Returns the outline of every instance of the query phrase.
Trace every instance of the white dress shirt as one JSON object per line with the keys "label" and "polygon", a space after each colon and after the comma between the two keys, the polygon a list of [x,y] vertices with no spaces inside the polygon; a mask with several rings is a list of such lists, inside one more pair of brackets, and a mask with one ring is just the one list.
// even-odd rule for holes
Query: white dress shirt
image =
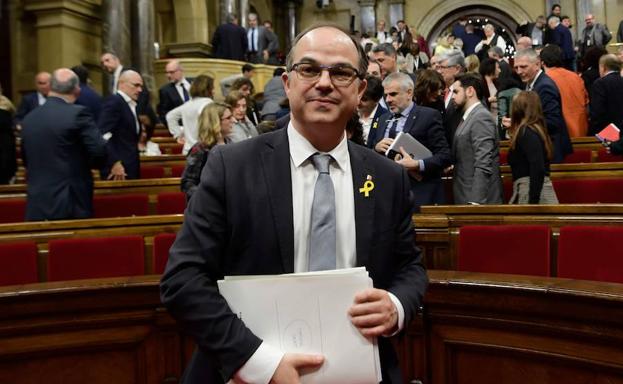
{"label": "white dress shirt", "polygon": [[183,102],[187,102],[184,98],[184,93],[182,89],[182,85],[189,94],[190,87],[190,83],[185,79],[187,78],[183,78],[183,79],[175,83],[175,88]]}
{"label": "white dress shirt", "polygon": [[140,125],[139,123],[136,109],[137,105],[136,101],[132,100],[129,96],[122,91],[118,90],[117,93],[122,96],[130,108],[135,118],[136,131],[138,135],[140,132]]}
{"label": "white dress shirt", "polygon": [[[311,226],[311,213],[315,184],[318,174],[309,157],[317,152],[324,153],[315,149],[311,143],[295,129],[290,121],[287,128],[290,156],[290,165],[292,185],[292,194],[294,241],[294,272],[308,272],[310,234]],[[335,160],[330,162],[329,173],[334,186],[336,202],[336,265],[338,269],[355,267],[356,263],[356,235],[353,178],[348,149],[345,133],[340,143],[328,153]],[[269,383],[284,353],[277,348],[264,342],[260,346],[245,364],[235,374],[236,378],[246,383]],[[393,294],[388,293],[398,312],[398,332],[404,327],[404,308],[397,298]]]}
{"label": "white dress shirt", "polygon": [[113,86],[112,93],[114,94],[118,89],[119,78],[121,74],[123,67],[122,65],[119,65],[115,70],[113,74]]}
{"label": "white dress shirt", "polygon": [[536,82],[539,77],[543,72],[543,70],[539,70],[532,81],[528,84],[526,86],[526,90],[528,91],[532,91],[534,87],[535,82]]}
{"label": "white dress shirt", "polygon": [[45,104],[47,100],[47,99],[44,95],[39,92],[37,92],[37,98],[39,107],[40,106]]}
{"label": "white dress shirt", "polygon": [[[166,120],[170,133],[176,138],[183,136],[185,141],[182,152],[185,156],[198,139],[198,119],[204,107],[214,101],[210,98],[206,97],[196,97],[166,113]],[[182,120],[182,125],[178,124],[180,119]]]}

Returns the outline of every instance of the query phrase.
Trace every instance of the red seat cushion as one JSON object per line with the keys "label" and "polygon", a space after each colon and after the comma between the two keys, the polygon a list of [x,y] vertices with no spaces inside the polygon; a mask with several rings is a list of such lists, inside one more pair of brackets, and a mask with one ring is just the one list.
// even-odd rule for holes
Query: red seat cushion
{"label": "red seat cushion", "polygon": [[512,176],[508,175],[508,177],[503,177],[503,188],[504,202],[508,203],[510,200],[512,196],[513,188],[513,183]]}
{"label": "red seat cushion", "polygon": [[605,203],[623,203],[623,179],[598,179],[583,178],[579,179],[557,179],[552,181],[560,204],[582,204]]}
{"label": "red seat cushion", "polygon": [[38,282],[37,263],[37,246],[32,240],[28,242],[4,243],[0,243],[0,285],[10,285],[34,283]]}
{"label": "red seat cushion", "polygon": [[607,152],[606,148],[603,148],[598,151],[597,162],[619,162],[623,161],[623,156],[619,155],[615,155]]}
{"label": "red seat cushion", "polygon": [[568,155],[564,158],[564,163],[590,163],[592,154],[590,149],[574,149],[574,152],[572,154]]}
{"label": "red seat cushion", "polygon": [[558,277],[604,281],[623,283],[623,249],[620,244],[623,237],[623,227],[599,226],[570,226],[561,228],[558,243]]}
{"label": "red seat cushion", "polygon": [[140,169],[140,175],[141,179],[163,178],[165,173],[164,168],[165,167],[159,166],[141,166]]}
{"label": "red seat cushion", "polygon": [[186,206],[186,201],[184,192],[162,192],[157,195],[157,204],[156,208],[157,214],[183,214]]}
{"label": "red seat cushion", "polygon": [[498,226],[465,226],[460,228],[458,259],[458,269],[464,271],[492,273],[501,273],[548,276],[550,269],[550,257],[549,253],[550,237],[550,230],[548,226],[542,225],[502,225]]}
{"label": "red seat cushion", "polygon": [[185,165],[173,165],[171,168],[172,173],[172,177],[181,177],[183,172],[185,168]]}
{"label": "red seat cushion", "polygon": [[141,216],[148,215],[149,198],[147,194],[121,194],[117,195],[95,195],[93,200],[94,212],[94,217],[97,218],[120,217],[131,216]]}
{"label": "red seat cushion", "polygon": [[26,204],[26,199],[20,198],[15,199],[0,199],[0,223],[5,223],[22,222],[25,220]]}
{"label": "red seat cushion", "polygon": [[500,165],[507,165],[508,163],[508,151],[506,150],[500,150],[499,157],[500,160],[499,161]]}
{"label": "red seat cushion", "polygon": [[48,270],[48,281],[54,281],[140,275],[144,274],[144,244],[142,236],[127,236],[125,237],[88,238],[61,239],[49,241]]}
{"label": "red seat cushion", "polygon": [[174,242],[176,238],[176,234],[168,233],[163,233],[155,236],[154,238],[153,253],[153,257],[154,273],[158,274],[162,274],[164,271],[168,260],[169,252],[170,248]]}
{"label": "red seat cushion", "polygon": [[183,151],[183,144],[179,144],[179,143],[172,146],[171,147],[171,154],[181,154]]}

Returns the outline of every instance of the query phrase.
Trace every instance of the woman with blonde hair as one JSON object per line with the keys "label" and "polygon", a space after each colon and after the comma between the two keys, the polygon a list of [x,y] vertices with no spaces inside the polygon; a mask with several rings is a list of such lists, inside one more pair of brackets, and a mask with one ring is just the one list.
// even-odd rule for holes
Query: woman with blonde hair
{"label": "woman with blonde hair", "polygon": [[540,99],[537,93],[530,91],[521,91],[513,99],[511,106],[511,123],[508,131],[510,135],[510,147],[508,157],[513,179],[513,193],[509,204],[559,204],[549,176],[550,172],[550,163],[552,156],[552,143],[547,131]]}
{"label": "woman with blonde hair", "polygon": [[466,72],[471,73],[478,73],[479,71],[480,64],[480,60],[477,55],[473,54],[466,56],[465,59]]}
{"label": "woman with blonde hair", "polygon": [[183,172],[181,182],[181,189],[186,195],[187,201],[189,200],[197,188],[199,184],[201,172],[207,160],[210,150],[217,145],[228,144],[230,141],[229,137],[232,131],[233,116],[229,106],[222,103],[209,103],[203,110],[199,116],[198,121],[198,131],[197,142],[190,150],[187,157],[186,166]]}

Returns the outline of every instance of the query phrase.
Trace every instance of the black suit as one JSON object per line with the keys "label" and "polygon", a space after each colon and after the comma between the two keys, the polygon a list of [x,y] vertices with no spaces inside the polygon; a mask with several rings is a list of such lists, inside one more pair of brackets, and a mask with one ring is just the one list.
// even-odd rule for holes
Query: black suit
{"label": "black suit", "polygon": [[102,101],[102,97],[92,88],[83,82],[80,86],[81,92],[75,103],[76,105],[80,105],[85,106],[92,115],[95,121],[99,121],[99,115],[101,111]]}
{"label": "black suit", "polygon": [[[421,181],[411,178],[411,182],[414,201],[414,206],[418,211],[420,206],[425,205],[441,204],[445,203],[445,193],[441,177],[444,168],[451,164],[451,153],[445,135],[440,112],[431,108],[414,105],[403,127],[403,132],[408,133],[430,150],[434,155],[424,160],[424,171],[420,174],[424,177]],[[379,118],[379,127],[376,131],[376,135],[373,146],[384,138],[389,123],[394,113],[388,112]]]}
{"label": "black suit", "polygon": [[609,124],[614,123],[618,128],[623,128],[623,109],[621,105],[621,100],[623,100],[623,79],[619,72],[613,72],[595,81],[592,86],[590,105],[590,134],[593,135],[599,132]]}
{"label": "black suit", "polygon": [[[262,343],[229,308],[216,287],[216,281],[226,275],[269,274],[291,273],[294,269],[294,238],[290,159],[287,130],[280,130],[232,145],[218,146],[212,151],[204,168],[199,187],[189,202],[184,223],[170,252],[170,257],[161,284],[161,299],[170,312],[197,341],[198,348],[185,374],[184,383],[222,382],[228,380],[249,358]],[[419,307],[427,282],[419,251],[414,247],[411,223],[408,176],[399,166],[361,146],[348,142],[353,178],[355,213],[357,266],[366,266],[377,288],[388,290],[399,299],[405,310],[405,325],[410,322]],[[396,356],[388,339],[380,337],[379,344],[384,382],[398,383],[402,380]],[[366,198],[359,190],[369,176],[375,181],[375,190]]]}
{"label": "black suit", "polygon": [[90,166],[102,161],[106,154],[105,142],[102,138],[90,114],[85,107],[70,104],[58,97],[49,97],[44,105],[34,110],[23,120],[22,141],[24,161],[28,171],[28,196],[26,212],[26,220],[43,220],[87,218],[92,216],[92,205],[93,183]]}
{"label": "black suit", "polygon": [[24,96],[15,114],[16,122],[19,123],[24,119],[26,115],[36,108],[39,107],[38,94],[37,92],[33,92]]}
{"label": "black suit", "polygon": [[[140,178],[140,164],[138,147],[139,135],[137,131],[137,120],[128,104],[121,95],[116,94],[107,98],[104,102],[98,126],[102,136],[108,133],[112,134],[106,145],[108,154],[107,162],[102,171],[102,178],[106,179],[114,163],[121,160],[128,179],[136,179]],[[139,106],[136,113],[140,114]]]}
{"label": "black suit", "polygon": [[553,154],[552,163],[561,163],[566,155],[573,153],[572,145],[569,136],[565,121],[562,115],[561,99],[559,90],[551,78],[542,72],[534,83],[533,90],[539,95],[541,102],[546,122],[548,132],[552,141],[553,147]]}
{"label": "black suit", "polygon": [[218,26],[214,33],[212,40],[213,53],[216,58],[235,60],[244,61],[247,48],[247,37],[244,28],[232,23],[226,23]]}
{"label": "black suit", "polygon": [[377,104],[377,108],[371,122],[370,129],[368,135],[366,139],[366,146],[371,149],[373,149],[375,144],[376,137],[379,125],[379,120],[382,115],[388,112],[387,108],[383,108],[380,104]]}
{"label": "black suit", "polygon": [[166,115],[168,112],[181,105],[185,102],[180,96],[178,91],[179,85],[170,82],[162,86],[159,91],[159,102],[157,106],[157,110],[160,121],[166,125]]}

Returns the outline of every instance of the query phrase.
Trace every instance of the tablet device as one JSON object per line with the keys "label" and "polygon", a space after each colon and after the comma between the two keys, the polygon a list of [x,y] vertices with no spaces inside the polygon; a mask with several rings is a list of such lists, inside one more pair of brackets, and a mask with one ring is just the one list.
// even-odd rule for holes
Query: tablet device
{"label": "tablet device", "polygon": [[406,152],[415,160],[420,160],[425,159],[432,156],[432,152],[412,136],[408,133],[400,132],[395,139],[386,152],[386,156],[391,159],[395,159],[396,155],[400,153],[400,147],[403,147]]}

